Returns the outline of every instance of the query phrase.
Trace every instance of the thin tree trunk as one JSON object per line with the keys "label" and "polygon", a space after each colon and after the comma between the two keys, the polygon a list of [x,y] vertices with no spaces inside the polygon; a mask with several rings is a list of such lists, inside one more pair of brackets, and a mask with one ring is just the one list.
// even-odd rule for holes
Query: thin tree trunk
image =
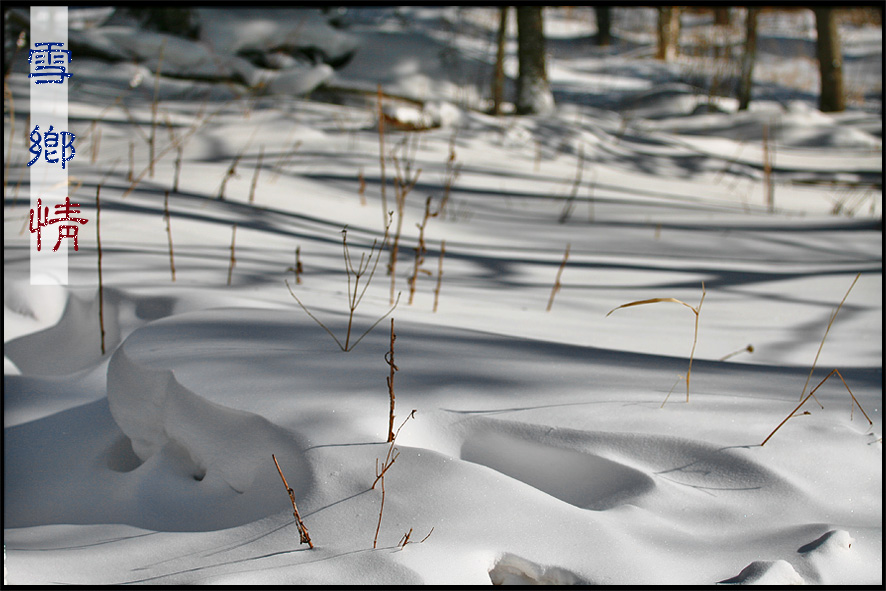
{"label": "thin tree trunk", "polygon": [[747,9],[746,22],[746,32],[745,45],[741,63],[741,71],[738,94],[739,104],[739,110],[746,110],[750,104],[752,89],[752,79],[756,53],[756,30],[757,16],[759,12],[759,8],[750,7]]}
{"label": "thin tree trunk", "polygon": [[516,6],[518,33],[518,53],[519,71],[517,83],[517,94],[516,109],[518,114],[542,113],[551,110],[553,106],[553,96],[550,89],[546,73],[545,56],[545,41],[543,31],[542,6],[537,6]]}
{"label": "thin tree trunk", "polygon": [[607,46],[611,45],[612,38],[611,35],[611,6],[594,6],[598,31],[596,39],[596,44],[599,46]]}
{"label": "thin tree trunk", "polygon": [[661,60],[668,61],[673,60],[676,56],[678,52],[678,45],[680,30],[679,7],[671,6],[664,7],[659,7],[658,34],[658,48],[656,57]]}
{"label": "thin tree trunk", "polygon": [[505,54],[506,35],[508,7],[503,5],[500,9],[500,17],[496,43],[497,43],[497,50],[494,74],[493,78],[492,97],[493,101],[492,114],[498,116],[501,112],[501,106],[504,99],[504,69],[503,65]]}
{"label": "thin tree trunk", "polygon": [[817,39],[817,53],[820,69],[820,110],[824,112],[836,112],[845,110],[845,97],[843,83],[842,58],[838,31],[834,8],[817,7],[813,9],[816,17]]}

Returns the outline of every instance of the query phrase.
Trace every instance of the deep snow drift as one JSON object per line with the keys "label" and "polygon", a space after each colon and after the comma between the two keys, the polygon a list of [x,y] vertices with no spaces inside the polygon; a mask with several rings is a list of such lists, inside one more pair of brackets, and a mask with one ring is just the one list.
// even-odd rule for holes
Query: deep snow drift
{"label": "deep snow drift", "polygon": [[[548,9],[549,64],[557,111],[543,117],[492,117],[482,112],[490,78],[497,10],[404,8],[351,11],[334,46],[352,57],[346,64],[306,63],[279,51],[292,28],[253,10],[249,27],[230,28],[230,15],[218,14],[203,50],[232,48],[222,80],[186,78],[189,61],[163,42],[166,64],[186,68],[158,83],[158,158],[152,178],[147,171],[156,63],[76,61],[70,94],[70,127],[79,134],[71,190],[89,221],[69,256],[70,286],[29,286],[26,73],[19,61],[8,81],[15,100],[15,135],[3,134],[11,164],[4,201],[4,538],[9,583],[430,584],[548,583],[671,584],[756,583],[882,584],[882,148],[880,27],[843,27],[857,101],[843,114],[818,112],[814,89],[773,76],[781,68],[815,72],[807,54],[779,55],[788,41],[808,51],[815,32],[803,11],[763,15],[758,88],[750,111],[737,113],[734,100],[710,95],[691,84],[717,64],[684,56],[671,65],[653,61],[648,9],[618,9],[614,47],[596,48],[593,11]],[[393,290],[386,247],[353,320],[350,345],[391,308],[391,293],[401,292],[394,318],[396,460],[372,488],[388,452],[390,318],[385,318],[347,353],[299,307],[284,284],[344,344],[353,282],[342,256],[374,265],[372,245],[385,237],[375,85],[400,99],[386,98],[386,205],[396,208],[397,175],[417,181],[405,201]],[[111,22],[99,39],[150,55],[158,40]],[[105,355],[101,351],[94,196],[100,183]],[[300,545],[291,505],[270,454],[277,456],[315,546]],[[762,446],[763,441],[796,406],[817,358],[806,393],[837,368],[811,399]],[[421,235],[426,248],[410,305],[409,287]],[[772,159],[773,212],[766,200],[765,153]],[[653,298],[678,300],[615,310],[621,304]],[[710,26],[701,16],[686,16],[689,33]],[[517,72],[513,30],[505,72]],[[426,198],[435,212],[448,192],[446,210],[425,220]],[[134,182],[127,179],[130,143],[135,153]],[[699,336],[686,387],[696,316]],[[834,311],[860,275],[830,326]]]}

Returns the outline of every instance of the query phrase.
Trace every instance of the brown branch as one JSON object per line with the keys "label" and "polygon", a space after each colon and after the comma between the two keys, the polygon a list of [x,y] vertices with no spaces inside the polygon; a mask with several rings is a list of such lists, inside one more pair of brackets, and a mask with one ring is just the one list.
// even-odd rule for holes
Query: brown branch
{"label": "brown branch", "polygon": [[290,498],[292,505],[294,518],[295,518],[300,538],[300,543],[307,543],[312,550],[314,548],[308,531],[299,514],[296,503],[293,489],[289,487],[280,467],[274,454],[272,454],[272,458],[275,464]]}
{"label": "brown branch", "polygon": [[391,317],[390,350],[385,356],[385,361],[390,367],[390,376],[386,379],[389,393],[390,402],[389,425],[389,431],[387,441],[392,442],[394,438],[394,433],[393,429],[395,414],[394,415],[395,405],[394,378],[395,372],[399,370],[394,361],[394,344],[396,337],[394,330],[394,319]]}
{"label": "brown branch", "polygon": [[102,269],[102,255],[100,235],[100,194],[101,184],[98,184],[96,194],[96,230],[97,238],[98,260],[99,299],[99,311],[101,339],[101,351],[103,356],[106,352],[105,345],[105,331],[103,317],[103,292]]}
{"label": "brown branch", "polygon": [[171,273],[172,281],[175,282],[175,275],[174,258],[173,243],[171,233],[171,224],[170,226],[171,217],[168,206],[169,191],[165,191],[164,208],[164,217],[166,221],[166,228],[168,236],[168,241]]}
{"label": "brown branch", "polygon": [[227,279],[227,285],[230,286],[232,278],[232,273],[235,263],[235,239],[237,224],[234,222],[232,230],[232,240],[230,249],[231,253],[230,257],[230,261]]}
{"label": "brown branch", "polygon": [[445,253],[445,240],[441,242],[441,249],[438,261],[437,283],[436,284],[434,302],[433,310],[434,314],[437,310],[438,306],[439,295],[441,287],[443,271],[442,269],[443,265],[443,260]]}

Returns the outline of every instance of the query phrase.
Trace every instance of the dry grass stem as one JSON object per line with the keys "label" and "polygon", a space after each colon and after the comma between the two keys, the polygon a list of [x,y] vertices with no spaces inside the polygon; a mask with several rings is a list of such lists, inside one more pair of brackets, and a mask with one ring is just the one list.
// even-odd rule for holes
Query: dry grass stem
{"label": "dry grass stem", "polygon": [[[856,404],[871,426],[872,421],[863,409],[839,371],[835,368],[804,398],[796,408],[792,410],[790,414],[772,431],[760,445],[763,446],[789,419],[793,417],[798,410],[808,401],[810,397],[814,398],[814,394],[832,375],[836,374],[843,383],[849,393],[854,404],[852,410]],[[824,408],[823,406],[819,401],[819,407]],[[810,414],[807,410],[804,414]]]}
{"label": "dry grass stem", "polygon": [[100,327],[101,349],[102,356],[106,353],[105,342],[105,331],[103,317],[103,291],[102,268],[102,255],[100,235],[100,194],[101,184],[98,184],[96,192],[96,233],[97,241],[98,263],[99,297],[99,311]]}
{"label": "dry grass stem", "polygon": [[227,279],[227,285],[230,286],[232,278],[232,272],[235,265],[235,238],[237,225],[235,222],[232,229],[232,239],[230,249],[230,260]]}
{"label": "dry grass stem", "polygon": [[571,245],[568,243],[566,247],[563,259],[559,267],[547,306],[546,311],[550,311],[552,307],[555,296],[561,289],[561,283],[560,281],[563,270],[568,259]]}
{"label": "dry grass stem", "polygon": [[262,145],[259,149],[259,154],[258,159],[252,181],[248,200],[249,204],[253,203],[259,175],[262,165],[263,156],[263,152],[264,146]]}
{"label": "dry grass stem", "polygon": [[811,368],[810,372],[807,378],[800,396],[801,400],[805,393],[818,361],[822,348],[837,314],[840,310],[848,297],[849,294],[860,277],[860,271],[854,279],[840,303],[834,311],[829,321]]}
{"label": "dry grass stem", "polygon": [[416,224],[419,230],[419,234],[418,243],[414,250],[415,256],[413,274],[408,278],[409,290],[409,297],[408,304],[412,306],[418,276],[421,272],[431,277],[432,272],[422,268],[427,250],[424,235],[427,223],[430,218],[438,216],[442,210],[440,209],[432,213],[430,208],[432,197],[428,196],[426,202],[423,219],[421,224]]}
{"label": "dry grass stem", "polygon": [[152,104],[151,117],[151,131],[149,141],[149,163],[150,171],[149,175],[152,179],[154,175],[156,127],[158,99],[160,78],[166,43],[165,38],[159,50],[157,69],[155,75]]}
{"label": "dry grass stem", "polygon": [[171,218],[168,205],[169,191],[166,191],[164,201],[164,218],[166,222],[166,229],[168,237],[168,243],[170,263],[171,277],[172,281],[175,282],[174,252],[173,251],[173,242],[171,234],[171,228],[170,224]]}
{"label": "dry grass stem", "polygon": [[363,167],[361,167],[359,171],[358,176],[359,187],[358,192],[360,199],[361,206],[365,206],[367,203],[365,195],[366,183],[364,175]]}
{"label": "dry grass stem", "polygon": [[567,198],[562,211],[559,217],[558,222],[562,224],[568,220],[572,213],[574,202],[581,184],[582,177],[585,159],[584,154],[584,146],[582,143],[579,148],[579,153],[576,172],[576,177],[570,194]]}
{"label": "dry grass stem", "polygon": [[[347,228],[342,229],[344,261],[348,282],[348,301],[349,315],[346,335],[344,344],[332,333],[326,325],[310,312],[295,294],[287,281],[285,282],[292,296],[303,310],[320,326],[330,335],[342,351],[347,352],[351,350],[385,318],[390,315],[399,303],[399,295],[394,303],[388,311],[374,322],[352,345],[350,341],[354,315],[357,308],[361,302],[377,268],[381,253],[388,239],[388,233],[389,223],[386,229],[383,241],[380,247],[376,250],[377,240],[373,241],[368,257],[362,253],[359,264],[355,267],[351,257],[347,241]],[[360,281],[369,269],[371,265],[371,270],[361,291],[360,286]],[[372,262],[374,256],[376,262]]]}
{"label": "dry grass stem", "polygon": [[685,306],[692,310],[695,315],[694,334],[693,342],[689,358],[689,364],[686,376],[686,401],[689,402],[689,390],[692,364],[697,343],[698,325],[701,307],[705,297],[706,293],[704,282],[702,282],[702,295],[699,304],[695,307],[680,300],[673,298],[655,298],[627,303],[617,307],[609,311],[606,316],[608,316],[618,309],[647,304],[665,302],[674,302]]}
{"label": "dry grass stem", "polygon": [[299,514],[297,507],[293,489],[289,486],[274,454],[272,454],[272,458],[285,487],[290,498],[293,509],[293,513],[299,533],[300,539],[300,544],[308,544],[309,548],[313,549],[313,545],[308,531]]}
{"label": "dry grass stem", "polygon": [[384,117],[382,100],[383,96],[381,84],[377,84],[377,108],[378,124],[380,173],[381,173],[380,183],[382,203],[383,223],[387,223],[388,215],[388,210],[386,194],[386,181],[385,168],[384,145]]}
{"label": "dry grass stem", "polygon": [[741,349],[728,354],[720,358],[719,361],[724,361],[735,356],[745,352],[750,353],[754,353],[754,348],[750,343],[749,345]]}
{"label": "dry grass stem", "polygon": [[439,296],[442,282],[443,270],[443,261],[445,254],[445,240],[441,242],[441,247],[440,254],[438,258],[438,263],[437,280],[434,295],[434,299],[433,312],[436,313],[438,306]]}
{"label": "dry grass stem", "polygon": [[294,266],[287,267],[287,271],[292,271],[295,276],[295,281],[296,285],[300,285],[302,283],[301,279],[301,275],[303,272],[303,267],[300,258],[300,246],[298,246],[295,251],[295,259]]}
{"label": "dry grass stem", "polygon": [[449,156],[446,165],[446,172],[444,184],[444,194],[439,207],[439,213],[445,214],[445,209],[450,197],[451,190],[454,183],[460,174],[461,164],[456,162],[456,158],[455,145],[457,137],[458,129],[456,129],[451,137],[449,147]]}
{"label": "dry grass stem", "polygon": [[412,410],[410,414],[404,420],[391,439],[385,459],[380,468],[378,460],[376,458],[376,477],[370,489],[375,489],[376,484],[380,483],[381,494],[381,498],[379,515],[373,543],[373,549],[377,548],[377,540],[382,519],[385,499],[385,484],[384,477],[388,469],[392,466],[399,455],[399,451],[395,446],[396,438],[402,428],[410,418],[414,418],[416,410]]}
{"label": "dry grass stem", "polygon": [[[390,303],[394,300],[396,277],[396,269],[403,219],[405,215],[405,203],[407,195],[412,191],[418,179],[422,169],[418,169],[412,176],[412,168],[414,163],[418,137],[413,134],[416,139],[413,143],[413,149],[411,155],[409,149],[409,135],[391,152],[391,157],[395,166],[396,176],[394,180],[397,211],[397,224],[392,243],[388,271],[391,277],[390,292]],[[402,168],[396,153],[398,148],[403,148],[403,156],[404,164]]]}
{"label": "dry grass stem", "polygon": [[394,344],[396,337],[394,330],[394,319],[391,317],[390,349],[385,355],[385,362],[390,366],[390,375],[385,379],[388,387],[390,403],[389,420],[389,429],[387,442],[392,442],[394,438],[394,433],[393,429],[395,414],[394,415],[395,407],[394,376],[399,369],[396,365],[394,359]]}
{"label": "dry grass stem", "polygon": [[244,152],[242,152],[236,156],[227,170],[221,182],[218,194],[218,200],[224,200],[224,193],[228,180],[233,177],[240,178],[236,171],[236,167]]}

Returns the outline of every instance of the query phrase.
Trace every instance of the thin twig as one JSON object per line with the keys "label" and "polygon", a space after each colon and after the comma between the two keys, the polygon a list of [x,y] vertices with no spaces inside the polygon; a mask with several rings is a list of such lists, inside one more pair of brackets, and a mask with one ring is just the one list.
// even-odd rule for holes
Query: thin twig
{"label": "thin twig", "polygon": [[171,217],[168,205],[169,191],[165,191],[164,206],[164,216],[166,223],[166,227],[168,238],[169,256],[170,260],[171,278],[174,283],[175,279],[174,254],[171,232]]}
{"label": "thin twig", "polygon": [[[853,401],[859,408],[870,424],[872,424],[872,422],[857,400],[843,377],[837,369],[835,368],[803,399],[800,403],[764,440],[760,445],[763,446],[789,419],[793,417],[798,410],[807,402],[809,398],[813,396],[816,390],[826,382],[830,377],[836,373],[840,378],[850,395]],[[819,401],[819,406],[823,407]]]}
{"label": "thin twig", "polygon": [[394,330],[394,319],[391,318],[390,350],[385,356],[385,362],[390,366],[390,374],[386,380],[388,388],[390,401],[389,424],[389,431],[387,441],[390,442],[394,440],[394,433],[393,429],[395,414],[395,402],[394,379],[395,371],[399,370],[394,361],[394,344],[396,337]]}
{"label": "thin twig", "polygon": [[314,547],[307,529],[299,514],[297,507],[293,489],[289,486],[274,454],[272,454],[272,458],[275,464],[290,498],[293,509],[293,514],[296,521],[298,532],[299,530],[300,543],[307,543],[312,550]]}
{"label": "thin twig", "polygon": [[443,260],[445,253],[445,239],[441,243],[441,248],[438,260],[438,265],[437,280],[434,299],[433,312],[436,313],[438,307],[438,303],[442,280],[443,272]]}
{"label": "thin twig", "polygon": [[800,396],[801,400],[805,393],[815,368],[825,341],[831,327],[838,313],[847,299],[849,294],[860,277],[860,271],[855,277],[852,283],[840,303],[834,311],[830,319],[817,352],[811,369]]}
{"label": "thin twig", "polygon": [[560,281],[562,273],[569,256],[571,243],[567,243],[563,259],[559,267],[546,309],[548,312],[552,309],[552,305],[556,294],[561,290],[561,283]]}
{"label": "thin twig", "polygon": [[227,285],[230,286],[232,278],[232,272],[235,265],[235,239],[237,224],[234,222],[232,230],[232,238],[230,250],[231,252],[230,257],[230,261],[227,279]]}

